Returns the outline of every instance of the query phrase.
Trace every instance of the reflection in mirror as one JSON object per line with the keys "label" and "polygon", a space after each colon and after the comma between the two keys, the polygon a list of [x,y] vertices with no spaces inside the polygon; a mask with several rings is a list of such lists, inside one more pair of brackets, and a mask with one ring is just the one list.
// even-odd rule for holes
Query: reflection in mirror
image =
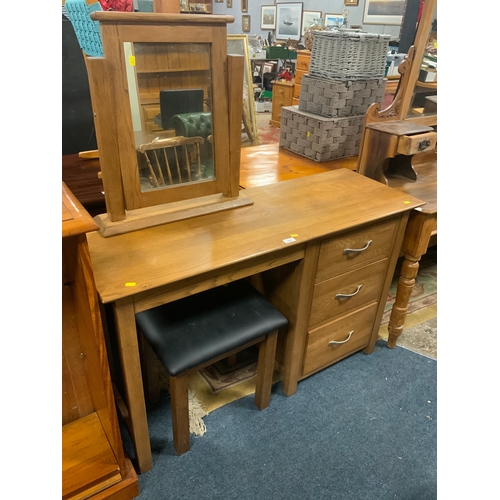
{"label": "reflection in mirror", "polygon": [[420,66],[419,74],[415,86],[411,102],[408,111],[408,116],[437,115],[437,18],[434,17],[426,43]]}
{"label": "reflection in mirror", "polygon": [[124,47],[130,103],[141,190],[145,192],[215,179],[212,132],[212,112],[213,108],[210,61],[210,43],[168,43],[126,42]]}

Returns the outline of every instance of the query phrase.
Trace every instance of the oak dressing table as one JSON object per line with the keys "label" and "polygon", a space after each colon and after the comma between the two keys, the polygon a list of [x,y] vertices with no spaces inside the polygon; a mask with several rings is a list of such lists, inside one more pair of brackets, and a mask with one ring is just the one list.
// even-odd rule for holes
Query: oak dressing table
{"label": "oak dressing table", "polygon": [[373,350],[409,212],[423,203],[419,200],[346,169],[334,171],[248,189],[253,205],[197,217],[110,237],[95,232],[87,235],[97,288],[101,302],[113,304],[124,389],[125,416],[133,439],[139,473],[147,472],[152,464],[134,313],[238,279],[252,277],[256,285],[289,319],[289,329],[280,333],[277,364],[283,375],[283,389],[286,395],[294,394],[300,380],[359,350],[369,353]]}

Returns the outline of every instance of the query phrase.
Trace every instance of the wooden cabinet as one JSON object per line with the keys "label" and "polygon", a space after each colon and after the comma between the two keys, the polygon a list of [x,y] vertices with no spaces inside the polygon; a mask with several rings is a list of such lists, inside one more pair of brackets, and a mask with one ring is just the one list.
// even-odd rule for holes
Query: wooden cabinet
{"label": "wooden cabinet", "polygon": [[311,55],[311,51],[307,50],[299,50],[297,53],[297,57],[295,77],[295,85],[293,95],[293,105],[298,105],[300,96],[301,82],[303,75],[308,73]]}
{"label": "wooden cabinet", "polygon": [[397,220],[391,219],[386,221],[349,232],[344,235],[323,240],[320,244],[315,279],[312,291],[311,306],[302,373],[305,377],[369,345],[378,313],[385,303],[387,279],[391,272],[390,263],[398,249],[393,246],[398,233],[399,224]]}
{"label": "wooden cabinet", "polygon": [[[296,319],[304,322],[303,333],[292,348],[289,338],[280,335],[277,354],[277,363],[280,370],[284,371],[286,356],[295,349],[298,380],[303,379],[360,350],[369,353],[373,351],[399,251],[407,218],[389,215],[381,220],[355,228],[349,224],[343,232],[307,244],[305,259],[309,262],[305,267],[311,272],[311,277],[305,280],[301,289],[302,303],[294,306],[304,314]],[[287,301],[292,301],[290,294],[294,293],[292,282],[276,290],[275,283],[281,282],[290,270],[284,271],[267,271],[263,276],[264,290],[273,290],[272,295],[277,304],[283,305]]]}
{"label": "wooden cabinet", "polygon": [[280,128],[281,116],[281,108],[284,106],[288,106],[292,105],[293,94],[294,86],[294,82],[280,82],[276,81],[273,85],[272,100],[272,116],[270,122],[270,124],[276,127]]}
{"label": "wooden cabinet", "polygon": [[124,455],[116,411],[97,296],[86,237],[86,233],[99,228],[63,182],[62,190],[62,499],[104,499],[125,500],[135,498],[139,493],[137,476],[130,462]]}

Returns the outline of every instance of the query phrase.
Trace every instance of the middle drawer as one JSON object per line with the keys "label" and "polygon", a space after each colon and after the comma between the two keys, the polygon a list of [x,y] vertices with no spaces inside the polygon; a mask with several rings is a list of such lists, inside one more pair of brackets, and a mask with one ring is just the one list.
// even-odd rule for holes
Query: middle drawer
{"label": "middle drawer", "polygon": [[314,289],[309,326],[313,328],[356,309],[370,302],[378,299],[380,291],[383,284],[389,259],[383,259],[374,263],[324,281],[315,285]]}

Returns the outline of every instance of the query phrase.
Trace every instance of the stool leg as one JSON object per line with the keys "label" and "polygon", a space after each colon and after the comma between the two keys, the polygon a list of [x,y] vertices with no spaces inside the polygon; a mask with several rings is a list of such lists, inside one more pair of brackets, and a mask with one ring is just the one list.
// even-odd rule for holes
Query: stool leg
{"label": "stool leg", "polygon": [[189,410],[188,391],[188,374],[185,373],[175,377],[170,377],[170,386],[171,404],[172,420],[174,443],[174,448],[179,456],[190,450]]}
{"label": "stool leg", "polygon": [[254,401],[256,406],[261,410],[269,406],[271,394],[272,380],[274,370],[276,347],[277,344],[278,330],[269,334],[264,341],[259,344],[259,352],[257,370],[257,374],[255,398]]}

